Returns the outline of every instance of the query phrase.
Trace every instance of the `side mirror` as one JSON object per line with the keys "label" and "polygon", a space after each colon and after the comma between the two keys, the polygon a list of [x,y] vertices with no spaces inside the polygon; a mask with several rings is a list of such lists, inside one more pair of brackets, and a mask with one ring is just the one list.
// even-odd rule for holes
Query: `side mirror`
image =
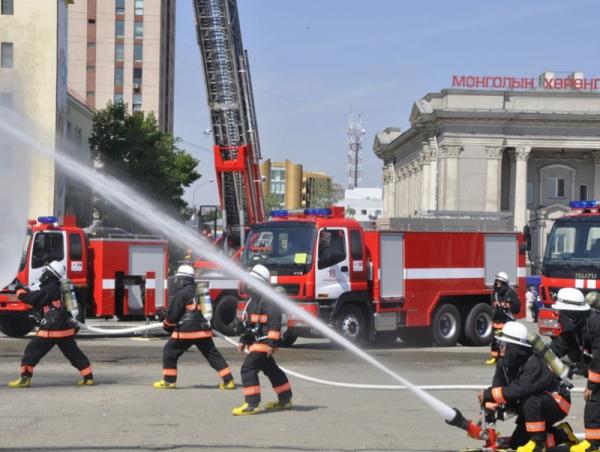
{"label": "side mirror", "polygon": [[525,241],[525,248],[527,252],[530,252],[532,248],[531,233],[530,229],[528,225],[525,225],[523,229],[523,234]]}

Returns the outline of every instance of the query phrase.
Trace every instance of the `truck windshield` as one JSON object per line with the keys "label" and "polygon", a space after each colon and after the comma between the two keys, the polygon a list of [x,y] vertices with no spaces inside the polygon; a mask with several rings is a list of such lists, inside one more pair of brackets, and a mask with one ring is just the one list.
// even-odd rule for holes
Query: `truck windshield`
{"label": "truck windshield", "polygon": [[315,236],[316,234],[314,225],[310,224],[305,225],[296,223],[292,225],[282,223],[256,227],[249,232],[243,255],[242,262],[248,267],[258,264],[266,265],[273,275],[300,275],[309,271],[312,266]]}
{"label": "truck windshield", "polygon": [[555,223],[548,240],[544,260],[544,264],[559,264],[572,265],[583,264],[600,265],[600,221],[596,222],[586,221],[575,221],[569,222]]}
{"label": "truck windshield", "polygon": [[64,247],[63,232],[37,232],[34,237],[31,264],[32,269],[39,268],[46,264],[55,260],[60,261],[64,260]]}
{"label": "truck windshield", "polygon": [[23,271],[25,268],[27,262],[27,258],[29,247],[31,241],[32,233],[31,229],[27,229],[27,231],[23,247],[22,256],[21,262],[19,268],[19,272]]}

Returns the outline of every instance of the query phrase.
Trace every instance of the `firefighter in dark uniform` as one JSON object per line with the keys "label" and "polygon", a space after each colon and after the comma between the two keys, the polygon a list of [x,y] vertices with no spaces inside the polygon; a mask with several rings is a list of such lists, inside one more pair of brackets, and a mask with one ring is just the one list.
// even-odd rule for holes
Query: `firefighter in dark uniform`
{"label": "firefighter in dark uniform", "polygon": [[[273,302],[261,296],[256,290],[249,288],[250,298],[246,306],[243,322],[243,331],[241,335],[238,350],[243,351],[247,346],[249,353],[245,359],[241,369],[242,382],[245,398],[244,404],[232,410],[232,414],[237,416],[254,414],[260,411],[261,391],[258,374],[261,370],[269,379],[275,392],[278,397],[278,401],[265,404],[265,410],[270,411],[292,409],[292,390],[286,374],[281,370],[273,358],[273,354],[280,344],[281,336],[282,313],[280,308]],[[249,274],[266,284],[270,284],[270,273],[267,268],[260,264],[253,267]]]}
{"label": "firefighter in dark uniform", "polygon": [[499,272],[495,277],[491,301],[493,316],[492,320],[495,333],[491,345],[491,357],[485,363],[491,365],[495,364],[499,356],[499,343],[496,336],[502,329],[505,323],[509,321],[515,320],[514,315],[518,313],[520,309],[520,302],[517,294],[509,285],[509,278],[506,272]]}
{"label": "firefighter in dark uniform", "polygon": [[171,337],[163,349],[163,379],[156,382],[152,385],[158,389],[175,389],[177,377],[177,360],[194,344],[207,360],[210,366],[217,371],[222,380],[219,385],[219,389],[235,389],[235,384],[230,370],[226,361],[216,347],[212,339],[213,335],[210,324],[202,314],[200,304],[196,297],[196,284],[194,278],[194,269],[189,265],[181,265],[175,276],[176,291],[173,299],[169,306],[167,314],[163,324],[165,330],[171,333]]}
{"label": "firefighter in dark uniform", "polygon": [[22,287],[16,292],[19,299],[44,315],[40,326],[35,337],[27,344],[21,363],[21,377],[9,383],[10,388],[22,388],[30,386],[34,368],[47,353],[56,345],[73,366],[78,369],[83,379],[77,383],[81,386],[94,385],[92,370],[90,362],[86,356],[79,348],[74,338],[76,334],[76,323],[66,309],[61,293],[60,281],[66,274],[65,266],[56,260],[45,266],[39,281],[39,290],[30,290]]}
{"label": "firefighter in dark uniform", "polygon": [[[498,362],[491,387],[479,393],[479,404],[493,403],[504,406],[508,409],[518,413],[515,430],[510,439],[510,446],[518,452],[539,452],[546,451],[547,441],[547,433],[555,423],[565,418],[570,410],[570,392],[561,386],[558,378],[554,375],[541,357],[535,353],[527,339],[527,327],[517,322],[512,321],[506,323],[498,337],[502,345],[502,352]],[[554,445],[549,441],[549,446]]]}

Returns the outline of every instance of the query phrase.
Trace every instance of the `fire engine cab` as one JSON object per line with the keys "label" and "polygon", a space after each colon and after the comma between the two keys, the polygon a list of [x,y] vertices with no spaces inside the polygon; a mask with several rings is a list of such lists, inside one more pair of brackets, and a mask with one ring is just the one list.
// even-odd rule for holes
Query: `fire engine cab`
{"label": "fire engine cab", "polygon": [[[16,277],[25,285],[35,285],[44,269],[45,264],[55,260],[63,263],[67,269],[67,275],[73,285],[81,307],[80,312],[105,317],[117,316],[123,318],[135,315],[151,316],[166,305],[166,279],[168,268],[168,242],[159,238],[148,236],[135,236],[131,234],[109,234],[88,236],[81,228],[77,227],[73,218],[66,215],[63,224],[59,225],[56,217],[43,217],[28,222],[21,263]],[[30,307],[16,298],[15,286],[12,284],[0,291],[0,330],[10,336],[24,336],[35,326],[35,319]],[[145,297],[147,290],[152,290],[152,297]]]}
{"label": "fire engine cab", "polygon": [[555,221],[548,238],[543,260],[540,291],[541,298],[546,308],[540,309],[538,316],[538,323],[541,335],[557,336],[560,332],[557,314],[549,307],[553,304],[560,289],[567,287],[575,287],[582,291],[584,295],[593,290],[600,290],[600,202],[593,200],[573,201],[569,205],[573,213],[559,218]]}
{"label": "fire engine cab", "polygon": [[[364,229],[355,219],[345,218],[344,208],[333,207],[290,211],[280,210],[271,213],[272,221],[256,224],[249,231],[241,261],[246,268],[261,263],[271,271],[272,284],[283,287],[289,297],[301,307],[335,328],[348,338],[355,341],[389,335],[409,340],[432,341],[441,346],[453,346],[459,341],[464,344],[483,345],[490,342],[492,335],[490,296],[495,273],[506,271],[523,300],[525,268],[525,249],[521,234],[514,232],[471,230],[467,228],[445,226],[443,221],[435,219],[420,224],[421,230],[411,230],[411,225],[395,230]],[[290,317],[284,342],[290,346],[298,336],[312,336],[312,330],[298,319]],[[237,311],[243,310],[243,301]]]}

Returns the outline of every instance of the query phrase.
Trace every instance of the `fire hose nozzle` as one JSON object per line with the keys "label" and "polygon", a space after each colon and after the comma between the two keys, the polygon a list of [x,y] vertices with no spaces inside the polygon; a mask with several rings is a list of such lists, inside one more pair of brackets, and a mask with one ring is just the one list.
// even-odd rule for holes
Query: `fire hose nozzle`
{"label": "fire hose nozzle", "polygon": [[445,422],[449,425],[451,425],[459,428],[465,430],[467,430],[469,423],[469,422],[462,414],[458,409],[454,408],[453,409],[455,412],[455,416],[450,420],[446,420]]}

